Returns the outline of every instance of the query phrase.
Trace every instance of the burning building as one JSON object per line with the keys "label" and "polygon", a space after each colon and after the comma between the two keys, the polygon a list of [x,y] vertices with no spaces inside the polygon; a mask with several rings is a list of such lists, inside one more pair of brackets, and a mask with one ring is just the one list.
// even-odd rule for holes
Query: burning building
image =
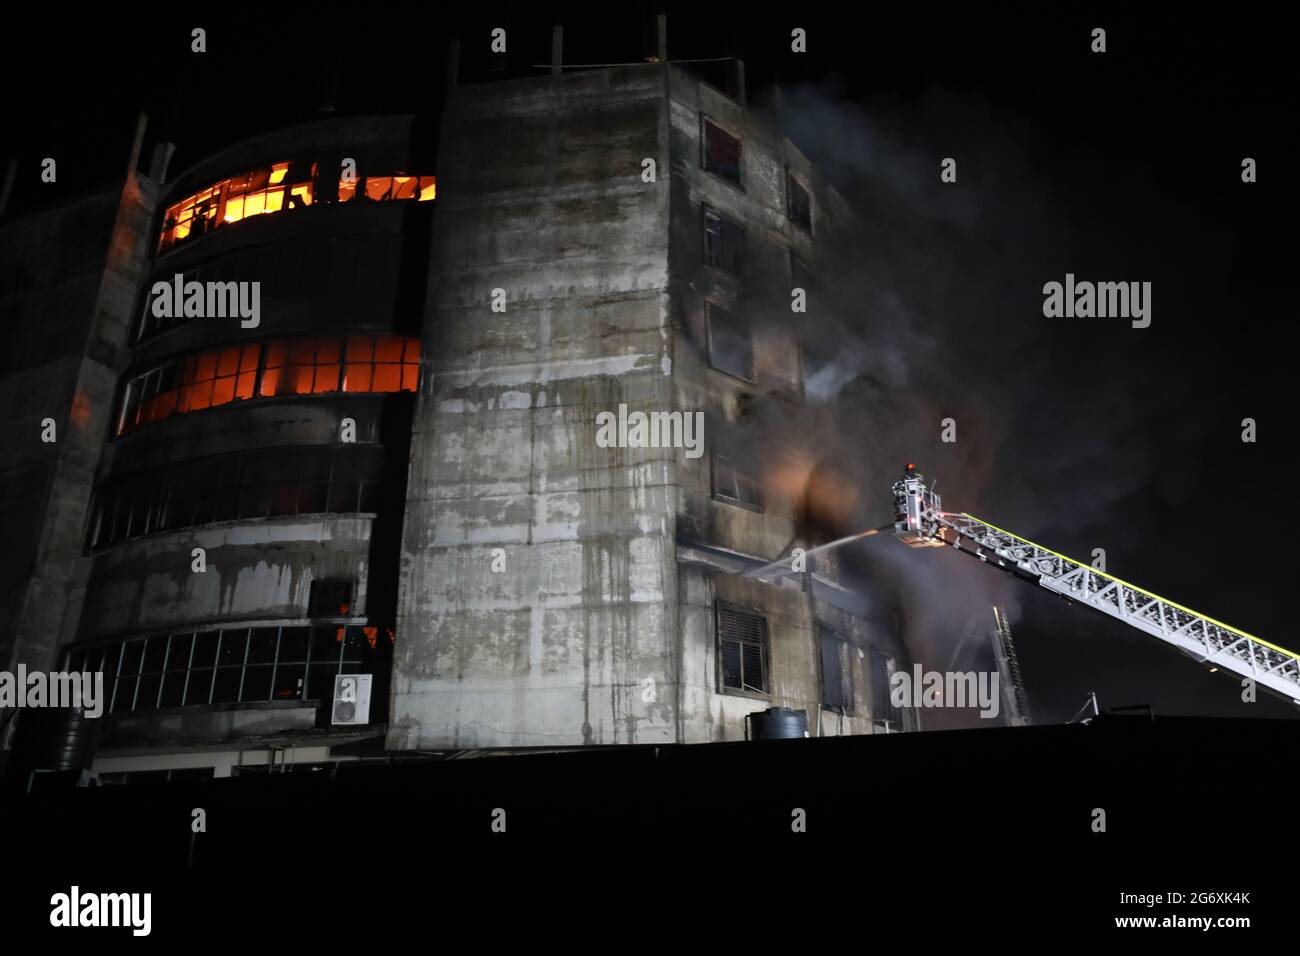
{"label": "burning building", "polygon": [[[169,179],[166,143],[140,173],[141,130],[123,183],[40,214],[0,223],[0,309],[20,337],[0,386],[26,437],[0,477],[14,547],[5,552],[2,661],[42,669],[103,670],[109,697],[94,764],[101,775],[313,763],[386,752],[741,740],[751,715],[777,707],[803,712],[813,736],[912,729],[915,715],[889,705],[889,673],[909,666],[895,616],[840,580],[833,556],[798,558],[818,542],[805,517],[810,462],[750,427],[753,404],[793,412],[806,404],[800,326],[815,321],[817,264],[851,212],[778,125],[746,108],[742,82],[731,95],[659,57],[657,62],[455,86],[431,136],[416,117],[326,118],[238,143]],[[597,442],[598,418],[623,412],[703,414],[703,449]],[[258,321],[154,305],[159,294],[191,284],[259,283]],[[754,573],[779,559],[791,573]]]}

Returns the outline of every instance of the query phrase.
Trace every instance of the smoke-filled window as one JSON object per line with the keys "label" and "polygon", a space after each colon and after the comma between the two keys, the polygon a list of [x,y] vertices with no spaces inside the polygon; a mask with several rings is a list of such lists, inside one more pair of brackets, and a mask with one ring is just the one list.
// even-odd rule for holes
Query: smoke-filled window
{"label": "smoke-filled window", "polygon": [[796,178],[791,172],[787,170],[788,215],[792,222],[801,229],[811,234],[812,228],[811,198],[809,192]]}
{"label": "smoke-filled window", "polygon": [[703,166],[705,170],[737,185],[741,185],[741,140],[706,118],[702,118],[703,136]]}
{"label": "smoke-filled window", "polygon": [[718,499],[741,505],[754,510],[763,510],[763,499],[761,485],[757,478],[739,468],[731,461],[715,454],[712,459],[713,496]]}
{"label": "smoke-filled window", "polygon": [[829,629],[822,627],[819,631],[821,657],[822,701],[824,707],[844,713],[852,713],[854,706],[850,646],[846,641]]}
{"label": "smoke-filled window", "polygon": [[747,325],[736,315],[711,303],[707,307],[709,358],[712,367],[748,381],[753,380],[752,335]]}
{"label": "smoke-filled window", "polygon": [[420,340],[404,336],[365,334],[346,336],[303,336],[212,349],[175,357],[130,379],[124,391],[116,432],[121,435],[173,416],[254,398],[347,392],[382,393],[417,390]]}
{"label": "smoke-filled window", "polygon": [[704,219],[704,264],[737,276],[741,274],[743,266],[745,237],[745,229],[719,215],[712,207],[705,205],[703,209]]}
{"label": "smoke-filled window", "polygon": [[764,694],[768,692],[767,658],[767,630],[765,618],[719,606],[716,610],[720,680],[723,689]]}

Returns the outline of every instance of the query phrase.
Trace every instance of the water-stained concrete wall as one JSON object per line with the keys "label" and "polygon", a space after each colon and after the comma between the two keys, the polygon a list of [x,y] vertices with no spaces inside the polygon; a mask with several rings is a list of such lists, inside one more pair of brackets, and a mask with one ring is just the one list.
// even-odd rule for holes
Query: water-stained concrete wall
{"label": "water-stained concrete wall", "polygon": [[[400,748],[603,744],[672,741],[679,738],[675,709],[676,588],[673,538],[679,448],[597,448],[595,419],[602,410],[671,410],[673,360],[666,289],[668,228],[665,69],[647,66],[469,87],[456,92],[444,117],[433,269],[439,283],[426,317],[424,383],[416,415],[406,517],[390,746]],[[657,182],[643,182],[643,159],[657,162]],[[492,311],[494,289],[504,292],[505,311]]]}

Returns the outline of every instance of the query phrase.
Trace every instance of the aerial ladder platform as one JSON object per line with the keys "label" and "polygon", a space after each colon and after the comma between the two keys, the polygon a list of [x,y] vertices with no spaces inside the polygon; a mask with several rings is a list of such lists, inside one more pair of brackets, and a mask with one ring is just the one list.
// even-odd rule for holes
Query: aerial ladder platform
{"label": "aerial ladder platform", "polygon": [[1036,584],[1069,600],[1102,612],[1168,644],[1201,663],[1247,678],[1300,706],[1300,654],[1251,635],[1046,548],[971,515],[942,511],[941,499],[914,466],[909,463],[902,478],[893,485],[896,537],[913,547],[953,547],[995,567]]}

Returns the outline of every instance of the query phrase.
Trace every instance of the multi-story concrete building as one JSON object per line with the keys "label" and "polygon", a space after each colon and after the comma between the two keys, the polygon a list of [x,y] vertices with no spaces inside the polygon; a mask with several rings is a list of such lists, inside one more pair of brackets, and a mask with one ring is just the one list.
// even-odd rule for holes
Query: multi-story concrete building
{"label": "multi-story concrete building", "polygon": [[[671,65],[649,64],[457,87],[448,98],[436,142],[411,118],[325,119],[235,145],[161,186],[166,162],[85,207],[100,210],[109,264],[88,275],[58,356],[33,356],[1,386],[20,396],[28,379],[44,382],[40,400],[14,403],[35,436],[44,417],[57,419],[59,442],[29,447],[4,477],[32,554],[7,566],[8,663],[104,669],[112,697],[95,764],[100,771],[248,766],[333,759],[362,737],[391,751],[738,740],[748,714],[776,706],[806,710],[811,733],[861,733],[904,725],[886,699],[889,668],[906,664],[896,619],[871,615],[825,560],[773,581],[749,573],[809,545],[798,490],[810,464],[762,438],[746,419],[754,401],[803,404],[799,324],[816,316],[789,310],[793,288],[814,288],[819,259],[850,212],[795,146],[736,100]],[[692,447],[603,447],[599,414],[703,413],[702,442]],[[258,315],[156,302],[192,282],[219,300],[230,283],[260,283]],[[5,284],[6,322],[19,320],[67,282],[50,266]],[[67,228],[82,206],[0,226],[0,243],[42,263],[31,238]],[[368,720],[340,728],[331,705],[339,673],[373,675]]]}

